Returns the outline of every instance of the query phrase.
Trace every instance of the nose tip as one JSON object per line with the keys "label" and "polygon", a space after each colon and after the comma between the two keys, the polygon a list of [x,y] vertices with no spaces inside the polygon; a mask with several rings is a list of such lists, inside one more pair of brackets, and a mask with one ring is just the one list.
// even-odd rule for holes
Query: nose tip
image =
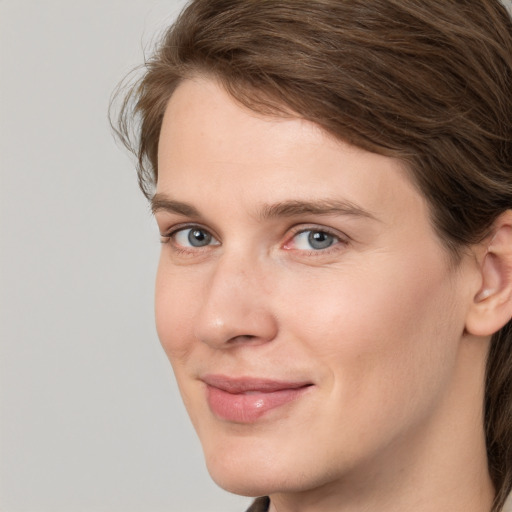
{"label": "nose tip", "polygon": [[215,348],[227,348],[241,343],[254,345],[268,342],[274,339],[278,329],[277,322],[272,310],[269,294],[263,285],[264,279],[258,276],[256,270],[250,271],[244,266],[243,272],[237,272],[230,268],[225,266],[216,270],[202,299],[202,303],[195,322],[195,329],[196,337],[201,341]]}
{"label": "nose tip", "polygon": [[273,340],[277,332],[277,326],[272,316],[266,311],[246,311],[231,309],[226,309],[221,315],[218,311],[218,307],[212,307],[209,303],[207,307],[217,309],[216,315],[209,318],[207,315],[203,316],[196,325],[196,335],[199,340],[211,346],[219,348],[223,347],[227,348],[241,343],[254,345],[268,342]]}

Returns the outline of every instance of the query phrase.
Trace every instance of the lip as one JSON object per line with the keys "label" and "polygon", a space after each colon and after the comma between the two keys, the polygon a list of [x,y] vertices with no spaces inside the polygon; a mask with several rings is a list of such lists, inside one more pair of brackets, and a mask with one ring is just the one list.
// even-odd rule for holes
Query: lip
{"label": "lip", "polygon": [[237,423],[254,423],[269,411],[286,405],[298,399],[312,387],[313,383],[304,381],[283,381],[249,377],[233,378],[221,375],[207,375],[201,379],[206,385],[206,396],[209,407],[215,416],[221,419]]}

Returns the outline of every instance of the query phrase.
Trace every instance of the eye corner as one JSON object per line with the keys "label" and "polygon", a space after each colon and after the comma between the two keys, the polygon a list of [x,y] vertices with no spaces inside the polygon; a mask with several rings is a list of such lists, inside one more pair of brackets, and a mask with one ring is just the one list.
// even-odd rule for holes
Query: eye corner
{"label": "eye corner", "polygon": [[171,235],[170,235],[166,233],[160,233],[159,237],[160,239],[160,243],[165,244],[163,243],[168,243],[171,239]]}
{"label": "eye corner", "polygon": [[296,226],[281,247],[285,250],[309,256],[319,257],[325,255],[344,249],[349,242],[350,238],[335,230],[322,226],[314,225],[316,226],[307,225],[309,226]]}
{"label": "eye corner", "polygon": [[197,253],[205,250],[210,247],[220,245],[218,238],[213,234],[211,230],[201,225],[195,224],[179,224],[166,230],[162,230],[160,234],[160,239],[162,243],[169,243],[175,252],[183,253],[187,252],[191,253]]}

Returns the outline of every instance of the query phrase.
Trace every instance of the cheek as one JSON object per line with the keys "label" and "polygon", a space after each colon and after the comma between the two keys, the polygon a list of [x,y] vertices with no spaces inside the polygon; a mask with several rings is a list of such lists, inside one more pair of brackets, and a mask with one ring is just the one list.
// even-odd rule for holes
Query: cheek
{"label": "cheek", "polygon": [[157,273],[155,292],[155,316],[157,333],[161,343],[170,361],[174,367],[186,361],[192,349],[190,342],[192,333],[193,321],[198,295],[194,282],[184,276],[182,271],[170,269],[161,258]]}
{"label": "cheek", "polygon": [[444,266],[431,262],[414,259],[408,264],[403,259],[397,263],[392,257],[388,262],[382,258],[379,265],[366,265],[364,273],[355,267],[323,281],[318,279],[296,281],[288,284],[288,290],[294,287],[292,295],[295,299],[289,306],[287,323],[294,331],[294,336],[307,346],[311,360],[315,360],[326,367],[330,387],[336,399],[365,414],[375,414],[375,421],[391,407],[399,415],[413,402],[420,408],[446,383],[456,359],[457,347],[463,328],[463,312],[454,295],[455,284]]}

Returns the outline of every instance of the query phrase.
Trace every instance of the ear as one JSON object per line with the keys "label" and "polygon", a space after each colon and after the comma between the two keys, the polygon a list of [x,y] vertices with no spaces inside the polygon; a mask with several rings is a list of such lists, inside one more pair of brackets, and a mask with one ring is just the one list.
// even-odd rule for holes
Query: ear
{"label": "ear", "polygon": [[490,336],[503,327],[512,317],[512,210],[508,210],[498,217],[493,225],[492,233],[486,240],[483,255],[480,262],[481,286],[475,295],[466,320],[466,332],[479,336]]}

